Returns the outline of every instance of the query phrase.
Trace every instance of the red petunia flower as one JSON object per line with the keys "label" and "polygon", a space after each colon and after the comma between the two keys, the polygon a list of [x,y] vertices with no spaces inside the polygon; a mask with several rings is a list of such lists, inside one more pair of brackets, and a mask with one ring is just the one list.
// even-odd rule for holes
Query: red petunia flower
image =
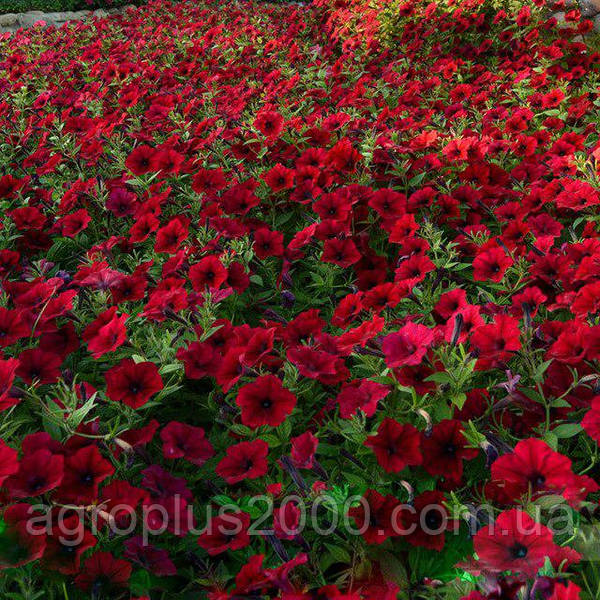
{"label": "red petunia flower", "polygon": [[498,362],[510,360],[512,354],[521,348],[519,324],[518,320],[512,317],[498,313],[495,318],[493,323],[478,326],[473,332],[471,338],[471,344],[477,353],[478,357],[490,361],[494,364]]}
{"label": "red petunia flower", "polygon": [[336,372],[336,363],[337,357],[326,352],[307,346],[300,346],[298,347],[289,349],[287,353],[288,359],[297,367],[300,374],[305,377],[316,379],[325,375],[334,375]]}
{"label": "red petunia flower", "polygon": [[226,455],[218,464],[214,471],[230,485],[238,483],[247,479],[253,479],[264,476],[267,472],[268,464],[268,444],[260,439],[252,441],[241,442],[226,449]]}
{"label": "red petunia flower", "polygon": [[254,122],[254,126],[264,135],[268,138],[274,138],[280,135],[283,129],[284,118],[277,112],[272,110],[266,110],[258,114]]}
{"label": "red petunia flower", "polygon": [[62,455],[54,454],[48,449],[42,448],[24,456],[20,462],[18,470],[15,474],[5,480],[4,484],[11,496],[15,498],[35,497],[58,487],[63,480],[64,470],[64,459]]}
{"label": "red petunia flower", "polygon": [[311,431],[307,431],[302,434],[291,439],[291,458],[295,467],[309,469],[313,467],[316,450],[318,446],[318,439]]}
{"label": "red petunia flower", "polygon": [[473,270],[474,268],[473,279],[476,281],[490,281],[497,282],[501,281],[508,267],[512,265],[513,261],[505,252],[502,248],[496,247],[492,247],[478,254],[473,261]]}
{"label": "red petunia flower", "polygon": [[360,260],[361,256],[352,240],[348,238],[344,239],[339,239],[335,238],[326,240],[324,244],[323,253],[321,259],[323,262],[335,264],[341,267],[346,268],[354,264]]}
{"label": "red petunia flower", "polygon": [[244,425],[255,428],[265,424],[275,427],[281,424],[292,411],[296,405],[297,400],[293,393],[284,388],[280,380],[272,374],[258,377],[254,382],[244,385],[238,392],[236,403],[241,408],[241,418]]}
{"label": "red petunia flower", "polygon": [[351,418],[360,409],[367,416],[371,416],[375,413],[379,401],[383,399],[390,393],[390,389],[383,384],[368,380],[363,380],[357,379],[343,385],[341,390],[336,399],[340,409],[340,416],[345,419]]}
{"label": "red petunia flower", "polygon": [[423,467],[432,475],[442,476],[451,481],[458,481],[462,478],[463,470],[463,460],[470,460],[478,456],[478,449],[467,447],[468,442],[464,436],[461,423],[457,420],[444,420],[434,426],[430,435],[423,435],[422,441]]}
{"label": "red petunia flower", "polygon": [[78,504],[90,504],[98,498],[98,490],[99,484],[114,473],[114,468],[111,463],[104,459],[95,445],[89,445],[78,450],[72,455],[67,457],[64,464],[64,476],[60,487],[57,493],[62,500]]}
{"label": "red petunia flower", "polygon": [[137,363],[132,359],[123,359],[120,363],[106,372],[106,395],[115,402],[122,402],[132,408],[136,409],[146,404],[153,395],[163,389],[164,385],[161,377],[155,364],[151,362],[141,362]]}
{"label": "red petunia flower", "polygon": [[155,162],[156,150],[146,145],[138,146],[130,153],[125,162],[125,166],[135,175],[142,175],[156,170]]}
{"label": "red petunia flower", "polygon": [[485,570],[499,572],[506,571],[533,576],[543,564],[546,557],[550,556],[555,546],[552,532],[545,526],[536,522],[526,513],[517,509],[513,509],[504,512],[499,515],[494,523],[479,530],[473,539],[474,549],[482,566]]}
{"label": "red petunia flower", "polygon": [[375,454],[378,463],[385,471],[393,473],[401,471],[408,466],[418,465],[422,463],[422,457],[420,449],[421,441],[421,433],[411,424],[402,424],[391,418],[385,418],[380,425],[376,435],[369,436],[365,442],[365,446],[370,447]]}
{"label": "red petunia flower", "polygon": [[390,495],[384,496],[373,489],[367,489],[359,505],[349,509],[348,514],[354,521],[357,529],[361,534],[367,544],[380,544],[401,530],[400,521],[400,514],[397,508],[399,504],[398,500]]}
{"label": "red petunia flower", "polygon": [[107,552],[96,552],[85,561],[84,566],[81,572],[75,579],[75,583],[77,587],[85,591],[89,591],[93,589],[96,594],[111,597],[111,594],[120,594],[119,590],[126,588],[131,576],[132,568],[131,564],[127,561],[115,558],[113,555]]}
{"label": "red petunia flower", "polygon": [[204,429],[175,421],[171,421],[161,430],[160,437],[163,442],[163,456],[168,459],[184,458],[195,465],[200,466],[214,455],[214,448],[208,439],[206,439]]}
{"label": "red petunia flower", "polygon": [[18,452],[9,446],[2,440],[0,438],[0,487],[8,477],[18,472],[19,468],[18,456]]}
{"label": "red petunia flower", "polygon": [[58,517],[51,527],[46,543],[46,548],[41,562],[44,567],[50,570],[55,570],[65,575],[73,575],[79,570],[81,555],[90,548],[95,546],[97,541],[93,534],[85,528],[83,519],[79,513],[64,517]]}
{"label": "red petunia flower", "polygon": [[124,543],[124,557],[138,564],[146,570],[160,577],[176,575],[177,570],[167,551],[163,549],[149,544],[140,536],[128,539]]}
{"label": "red petunia flower", "polygon": [[127,332],[125,323],[129,315],[124,313],[117,317],[117,307],[113,306],[99,315],[94,321],[85,328],[82,335],[83,340],[87,342],[89,350],[94,358],[99,358],[105,354],[115,350],[127,340]]}
{"label": "red petunia flower", "polygon": [[492,481],[509,486],[515,498],[526,493],[530,492],[534,495],[545,493],[563,495],[567,501],[576,505],[590,493],[599,490],[598,486],[591,478],[575,475],[572,470],[572,464],[570,459],[553,450],[542,440],[535,438],[529,438],[519,442],[512,452],[499,457],[492,465],[491,469]]}
{"label": "red petunia flower", "polygon": [[205,529],[199,536],[197,541],[198,545],[207,551],[210,556],[214,556],[222,553],[228,550],[238,550],[250,545],[250,537],[248,533],[248,529],[250,525],[250,515],[244,512],[236,512],[234,513],[226,513],[214,517],[210,520]]}
{"label": "red petunia flower", "polygon": [[390,334],[383,339],[382,348],[385,355],[386,363],[390,367],[412,366],[420,364],[434,338],[432,331],[423,325],[411,322],[402,327],[399,331]]}
{"label": "red petunia flower", "polygon": [[10,358],[6,360],[0,360],[0,411],[5,410],[19,403],[21,399],[17,396],[11,396],[11,390],[19,363],[18,359]]}
{"label": "red petunia flower", "polygon": [[19,363],[16,370],[16,374],[21,377],[24,381],[30,384],[36,381],[41,384],[47,384],[56,383],[60,376],[60,367],[63,361],[63,356],[54,352],[49,352],[39,348],[33,348],[21,352],[19,356]]}
{"label": "red petunia flower", "polygon": [[454,521],[449,519],[447,510],[444,505],[444,494],[438,491],[426,491],[416,497],[409,508],[404,507],[402,513],[402,523],[405,533],[400,534],[410,545],[440,551],[445,547],[445,532],[454,526]]}
{"label": "red petunia flower", "polygon": [[203,258],[197,263],[191,266],[189,272],[189,276],[192,286],[195,291],[200,293],[206,291],[206,288],[213,289],[218,289],[227,280],[228,274],[227,270],[223,265],[217,256],[210,255]]}

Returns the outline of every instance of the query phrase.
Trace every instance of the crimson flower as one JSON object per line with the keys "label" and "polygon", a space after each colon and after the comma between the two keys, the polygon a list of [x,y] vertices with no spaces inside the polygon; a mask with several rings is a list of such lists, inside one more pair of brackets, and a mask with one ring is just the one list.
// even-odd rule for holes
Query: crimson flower
{"label": "crimson flower", "polygon": [[349,509],[348,514],[355,522],[357,530],[360,531],[362,536],[367,544],[380,544],[390,537],[395,535],[398,531],[400,515],[396,509],[399,505],[398,501],[394,496],[388,495],[384,496],[373,489],[367,489],[359,505]]}
{"label": "crimson flower", "polygon": [[318,439],[311,431],[307,431],[302,434],[291,439],[292,450],[291,451],[291,457],[294,464],[297,468],[304,468],[308,469],[312,468],[314,462],[314,458],[318,444]]}
{"label": "crimson flower", "polygon": [[24,456],[20,462],[16,473],[4,481],[10,495],[14,498],[22,498],[38,496],[59,486],[63,480],[64,470],[64,459],[62,455],[54,454],[47,449],[42,448]]}
{"label": "crimson flower", "polygon": [[268,463],[267,459],[268,455],[268,444],[260,439],[252,441],[241,442],[226,449],[226,456],[220,461],[216,467],[215,472],[229,484],[234,484],[247,479],[254,479],[262,476],[267,473]]}
{"label": "crimson flower", "polygon": [[96,552],[85,561],[84,566],[81,572],[75,579],[75,583],[77,587],[85,591],[94,590],[96,594],[103,595],[118,593],[117,591],[127,587],[128,582],[131,576],[132,568],[131,564],[127,561],[116,558],[108,552]]}
{"label": "crimson flower", "polygon": [[410,508],[404,508],[401,514],[403,527],[406,534],[402,534],[409,544],[413,546],[422,547],[432,550],[441,551],[445,544],[445,532],[452,527],[454,522],[449,520],[447,510],[444,505],[444,494],[438,491],[426,491],[416,497]]}
{"label": "crimson flower", "polygon": [[0,487],[8,477],[18,472],[19,468],[18,457],[18,452],[9,446],[0,438]]}
{"label": "crimson flower", "polygon": [[284,118],[277,112],[272,110],[267,110],[258,114],[254,122],[254,126],[264,135],[268,138],[275,138],[280,134],[283,129]]}
{"label": "crimson flower", "polygon": [[163,442],[163,456],[167,459],[183,458],[198,466],[203,464],[214,455],[214,448],[208,439],[206,439],[204,429],[179,422],[171,421],[161,430],[160,437]]}
{"label": "crimson flower", "polygon": [[141,362],[137,363],[132,359],[123,359],[120,363],[106,372],[106,395],[115,402],[121,402],[135,409],[139,408],[148,402],[152,395],[162,390],[164,386],[161,377],[155,364],[151,362]]}
{"label": "crimson flower", "polygon": [[117,317],[117,307],[113,306],[99,315],[94,321],[85,328],[82,335],[83,340],[87,342],[89,350],[94,358],[99,358],[105,354],[115,350],[125,342],[127,338],[127,332],[125,323],[129,315],[124,313]]}
{"label": "crimson flower", "polygon": [[193,289],[197,292],[205,292],[206,288],[217,289],[227,280],[228,274],[227,270],[223,265],[217,256],[210,255],[203,258],[198,262],[191,266],[189,272],[189,276]]}
{"label": "crimson flower", "polygon": [[244,385],[238,392],[236,403],[241,408],[241,418],[244,425],[254,428],[264,425],[275,427],[281,424],[292,411],[296,405],[297,400],[293,393],[284,388],[280,380],[273,375],[265,375],[257,378],[251,383]]}
{"label": "crimson flower", "polygon": [[367,416],[371,416],[375,413],[379,401],[383,399],[390,393],[390,389],[383,384],[368,380],[357,379],[343,385],[341,390],[336,399],[340,409],[340,416],[345,419],[351,418],[360,409]]}
{"label": "crimson flower", "polygon": [[85,528],[83,520],[79,514],[74,514],[64,517],[59,516],[56,523],[52,523],[52,527],[47,538],[46,547],[42,561],[43,566],[48,569],[57,571],[65,575],[72,575],[79,571],[81,555],[90,548],[95,546],[97,541],[93,534]]}
{"label": "crimson flower", "polygon": [[476,281],[489,281],[498,282],[502,280],[507,269],[513,263],[512,259],[508,256],[502,248],[496,247],[492,247],[478,254],[473,261],[473,270],[474,268],[473,279]]}
{"label": "crimson flower", "polygon": [[543,564],[546,557],[550,556],[555,546],[552,532],[545,526],[536,522],[526,513],[516,508],[503,512],[498,516],[495,522],[479,530],[473,539],[474,549],[482,566],[485,570],[498,572],[507,571],[533,576]]}
{"label": "crimson flower", "polygon": [[65,459],[64,467],[64,476],[58,494],[63,500],[77,504],[88,504],[97,499],[99,484],[114,473],[114,468],[111,463],[104,459],[95,445],[88,445],[78,450],[73,454]]}
{"label": "crimson flower", "polygon": [[145,145],[138,146],[130,153],[125,162],[125,166],[135,175],[142,175],[150,172],[156,170],[155,161],[155,150],[149,146]]}
{"label": "crimson flower", "polygon": [[430,435],[424,435],[422,439],[423,467],[432,475],[444,476],[448,480],[457,481],[462,478],[463,470],[463,460],[470,460],[478,456],[478,450],[467,446],[468,442],[463,434],[462,424],[457,420],[443,420],[434,427]]}
{"label": "crimson flower", "polygon": [[141,536],[137,536],[124,541],[124,557],[138,564],[146,570],[160,577],[176,575],[177,570],[167,551],[161,548],[151,545],[144,541]]}
{"label": "crimson flower", "polygon": [[20,398],[11,396],[11,390],[19,363],[18,359],[10,358],[6,360],[0,360],[0,412],[20,403]]}
{"label": "crimson flower", "polygon": [[383,339],[382,348],[385,355],[386,364],[390,367],[412,366],[420,364],[434,338],[433,333],[430,329],[423,325],[412,322],[405,324],[399,331],[390,334]]}
{"label": "crimson flower", "polygon": [[399,472],[409,465],[413,466],[421,464],[422,458],[420,449],[421,441],[421,433],[411,424],[402,424],[392,418],[385,418],[380,425],[376,435],[369,436],[365,442],[366,446],[371,448],[375,454],[378,463],[388,472]]}
{"label": "crimson flower", "polygon": [[60,378],[60,367],[63,361],[63,357],[55,352],[49,352],[39,348],[35,348],[22,351],[19,356],[19,363],[16,369],[16,374],[26,382],[30,384],[36,381],[41,384],[49,384],[54,383]]}
{"label": "crimson flower", "polygon": [[250,537],[248,531],[250,524],[250,516],[244,512],[236,512],[234,513],[226,513],[214,517],[210,520],[205,529],[200,535],[197,541],[199,546],[206,550],[211,557],[222,553],[228,550],[238,550],[250,545]]}
{"label": "crimson flower", "polygon": [[598,485],[588,477],[575,475],[572,470],[572,464],[570,459],[553,450],[542,440],[535,438],[528,438],[519,442],[512,452],[499,457],[492,465],[491,470],[492,480],[509,487],[515,497],[531,491],[532,494],[549,493],[563,495],[568,501],[576,504],[583,499],[590,493],[598,490]]}

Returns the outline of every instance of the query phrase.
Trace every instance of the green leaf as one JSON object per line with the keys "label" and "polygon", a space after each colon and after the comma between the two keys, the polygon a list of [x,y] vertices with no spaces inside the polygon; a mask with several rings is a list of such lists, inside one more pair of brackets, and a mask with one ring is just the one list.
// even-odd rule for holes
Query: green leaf
{"label": "green leaf", "polygon": [[562,439],[573,437],[582,431],[581,425],[576,423],[567,423],[556,426],[552,431],[557,438]]}
{"label": "green leaf", "polygon": [[455,395],[450,398],[451,402],[460,410],[462,409],[465,403],[467,398],[466,394],[461,392]]}
{"label": "green leaf", "polygon": [[146,595],[152,586],[150,576],[148,572],[144,570],[136,570],[132,575],[129,582],[129,586],[131,591],[134,595],[141,596]]}
{"label": "green leaf", "polygon": [[445,372],[438,372],[431,375],[424,379],[425,382],[433,382],[441,384],[448,384],[452,382],[452,378],[449,373]]}

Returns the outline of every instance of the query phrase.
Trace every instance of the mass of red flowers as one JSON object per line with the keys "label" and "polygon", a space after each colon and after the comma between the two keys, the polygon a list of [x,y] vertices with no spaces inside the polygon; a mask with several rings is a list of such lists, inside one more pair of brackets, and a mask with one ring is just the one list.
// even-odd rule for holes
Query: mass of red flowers
{"label": "mass of red flowers", "polygon": [[0,599],[304,599],[595,600],[599,594],[600,388],[600,62],[591,23],[567,2],[470,0],[317,0],[311,5],[151,0],[148,6],[55,29],[37,27],[0,37]]}

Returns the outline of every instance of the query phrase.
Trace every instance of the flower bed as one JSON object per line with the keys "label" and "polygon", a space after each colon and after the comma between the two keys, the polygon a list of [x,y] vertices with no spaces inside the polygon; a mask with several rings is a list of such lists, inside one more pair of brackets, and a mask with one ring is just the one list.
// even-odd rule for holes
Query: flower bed
{"label": "flower bed", "polygon": [[591,23],[567,8],[561,25],[550,15],[562,6],[521,5],[516,12],[491,9],[488,3],[435,4],[326,2],[303,6],[153,1],[143,9],[65,29],[35,29],[0,39],[0,279],[0,492],[3,508],[0,524],[1,598],[269,598],[435,598],[568,600],[596,598],[595,529],[599,492],[600,395],[598,109],[598,55],[588,43]]}

